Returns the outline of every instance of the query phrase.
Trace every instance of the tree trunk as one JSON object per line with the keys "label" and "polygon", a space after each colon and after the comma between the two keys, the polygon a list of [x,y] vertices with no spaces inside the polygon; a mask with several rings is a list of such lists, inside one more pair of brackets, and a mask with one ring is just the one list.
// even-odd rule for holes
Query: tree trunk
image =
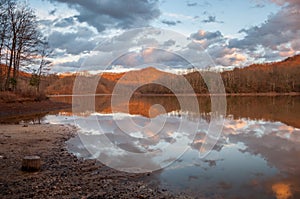
{"label": "tree trunk", "polygon": [[25,171],[31,172],[34,171],[39,171],[41,166],[41,160],[39,156],[25,156],[22,161],[22,170]]}
{"label": "tree trunk", "polygon": [[10,75],[13,64],[13,61],[15,60],[13,60],[15,52],[15,45],[16,45],[15,41],[16,43],[15,39],[16,41],[16,36],[14,35],[12,43],[12,46],[10,50],[10,56],[8,69],[7,74],[5,85],[5,90],[8,90],[9,89],[10,81]]}

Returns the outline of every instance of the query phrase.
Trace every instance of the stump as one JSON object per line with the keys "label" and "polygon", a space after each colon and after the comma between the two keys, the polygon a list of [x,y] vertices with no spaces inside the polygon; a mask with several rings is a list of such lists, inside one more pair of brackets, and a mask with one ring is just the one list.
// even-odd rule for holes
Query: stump
{"label": "stump", "polygon": [[41,160],[39,156],[25,156],[22,161],[22,170],[25,171],[33,172],[34,171],[39,171],[41,166]]}

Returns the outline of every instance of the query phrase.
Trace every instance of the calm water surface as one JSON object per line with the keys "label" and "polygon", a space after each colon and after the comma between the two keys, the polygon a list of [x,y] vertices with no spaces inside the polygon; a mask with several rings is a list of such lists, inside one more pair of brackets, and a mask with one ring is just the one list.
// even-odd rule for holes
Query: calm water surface
{"label": "calm water surface", "polygon": [[[112,158],[117,159],[120,166],[126,167],[129,161],[140,167],[154,166],[161,163],[157,156],[149,156],[147,162],[136,159],[129,160],[127,156],[121,153],[120,149],[136,153],[141,153],[158,150],[173,144],[188,143],[188,149],[182,156],[176,159],[173,153],[167,154],[176,161],[167,167],[155,172],[151,179],[164,187],[175,192],[183,192],[201,197],[218,198],[222,197],[231,198],[300,198],[300,96],[262,97],[227,97],[227,114],[224,121],[223,130],[220,138],[209,155],[204,158],[199,158],[199,150],[207,133],[207,129],[210,121],[210,98],[203,97],[198,98],[200,114],[181,110],[178,100],[174,97],[138,97],[130,99],[129,114],[125,114],[120,103],[119,113],[112,113],[110,106],[110,97],[98,97],[95,101],[95,111],[92,110],[74,114],[69,110],[51,113],[43,118],[44,121],[55,123],[75,123],[80,127],[81,139],[87,140],[90,144],[84,147],[78,136],[68,141],[68,146],[70,151],[81,157],[107,159]],[[154,117],[157,124],[164,121],[164,126],[160,131],[159,135],[153,133],[152,129],[147,132],[151,139],[145,140],[139,138],[139,134],[129,123],[128,118],[132,119],[136,124],[145,127]],[[195,137],[188,134],[180,134],[176,131],[182,120],[192,126],[196,121],[198,125]],[[117,147],[109,149],[103,146],[100,151],[98,139],[105,135]],[[161,104],[167,113],[161,115],[159,111],[149,114],[150,107],[155,104]],[[130,136],[124,134],[117,124],[123,123],[126,129],[132,129]],[[72,97],[58,97],[53,100],[72,102]],[[90,102],[82,97],[82,103],[90,103]],[[184,100],[190,100],[187,96]]]}

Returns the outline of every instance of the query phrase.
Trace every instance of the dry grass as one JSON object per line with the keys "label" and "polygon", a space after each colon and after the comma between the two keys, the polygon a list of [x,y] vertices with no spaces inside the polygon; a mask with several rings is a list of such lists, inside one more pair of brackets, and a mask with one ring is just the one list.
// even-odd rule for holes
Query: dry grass
{"label": "dry grass", "polygon": [[20,97],[16,94],[12,92],[7,91],[3,91],[1,92],[0,93],[0,102],[11,102]]}

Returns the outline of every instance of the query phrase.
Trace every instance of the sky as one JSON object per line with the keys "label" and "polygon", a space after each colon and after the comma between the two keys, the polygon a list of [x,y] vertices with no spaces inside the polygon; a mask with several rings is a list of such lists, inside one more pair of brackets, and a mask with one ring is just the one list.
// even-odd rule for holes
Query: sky
{"label": "sky", "polygon": [[[280,60],[300,53],[300,0],[294,0],[170,0],[40,0],[26,0],[36,12],[39,22],[39,28],[48,38],[50,47],[54,49],[52,57],[54,72],[74,72],[84,64],[94,62],[93,66],[98,65],[98,69],[105,66],[106,62],[97,58],[109,55],[112,57],[120,54],[121,50],[135,49],[138,45],[147,43],[146,47],[151,47],[148,40],[152,40],[151,44],[158,43],[160,48],[178,54],[189,61],[193,55],[200,60],[199,50],[207,53],[216,67],[242,67],[253,63],[270,62]],[[135,60],[135,65],[144,63],[146,54],[154,57],[160,54],[159,59],[150,59],[154,62],[159,62],[162,57],[160,53],[145,53],[145,48],[126,57]],[[145,36],[149,34],[148,30],[136,33],[135,28],[151,27],[162,30],[168,37],[161,38]],[[182,38],[186,38],[190,41],[180,49],[169,48],[178,44]],[[132,32],[143,35],[138,41],[134,39]],[[208,66],[197,61],[198,65]],[[147,37],[147,42],[140,39]],[[115,36],[118,39],[109,40]],[[107,46],[112,46],[109,51]]]}

